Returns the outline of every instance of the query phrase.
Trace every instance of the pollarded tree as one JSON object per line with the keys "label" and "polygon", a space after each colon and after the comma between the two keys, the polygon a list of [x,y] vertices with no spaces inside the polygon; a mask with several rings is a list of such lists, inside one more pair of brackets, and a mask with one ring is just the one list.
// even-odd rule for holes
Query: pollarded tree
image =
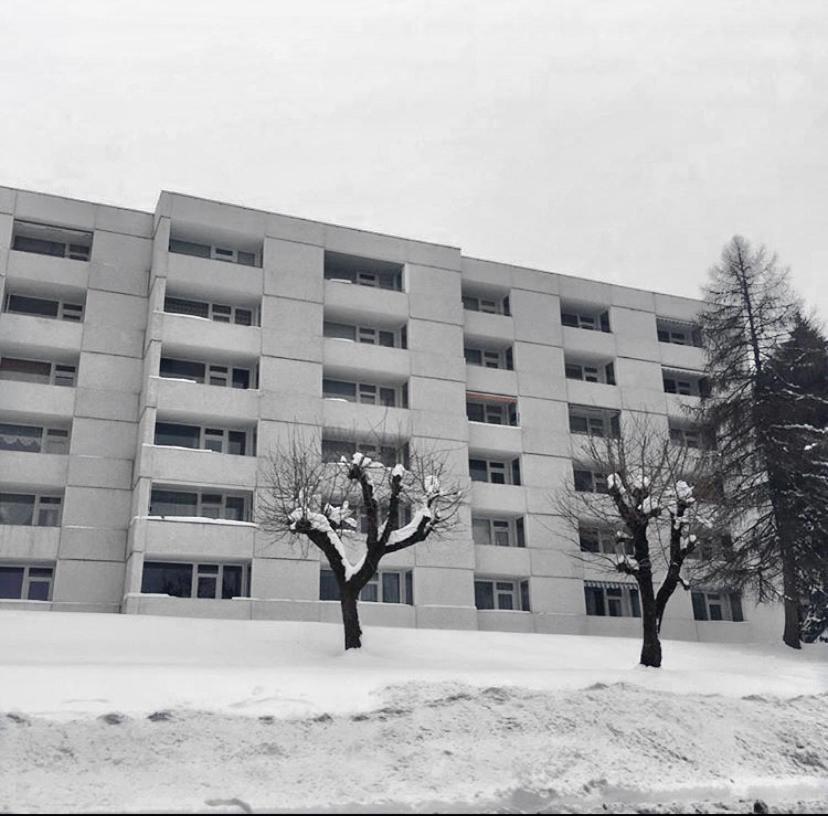
{"label": "pollarded tree", "polygon": [[[448,473],[448,453],[410,447],[407,465],[400,463],[388,466],[358,451],[333,463],[322,462],[319,437],[304,439],[294,432],[288,442],[270,452],[264,469],[258,504],[258,520],[262,529],[278,538],[299,537],[316,546],[325,556],[339,588],[346,650],[361,647],[362,632],[359,621],[358,600],[360,592],[373,577],[384,557],[445,533],[455,525],[464,490]],[[407,514],[411,517],[407,523],[400,523]],[[354,533],[359,525],[363,534]]]}
{"label": "pollarded tree", "polygon": [[553,503],[577,532],[585,523],[616,530],[616,553],[581,554],[580,560],[589,563],[604,563],[608,570],[631,576],[636,582],[641,603],[642,633],[641,665],[661,667],[662,652],[659,634],[669,600],[679,586],[690,589],[689,581],[681,574],[684,561],[695,551],[698,529],[712,526],[713,513],[701,509],[693,492],[696,487],[706,487],[711,469],[707,453],[674,444],[666,432],[659,429],[653,419],[645,415],[631,415],[618,433],[608,436],[586,435],[581,455],[594,471],[605,476],[600,481],[601,489],[595,492],[580,490],[577,485],[565,485]]}

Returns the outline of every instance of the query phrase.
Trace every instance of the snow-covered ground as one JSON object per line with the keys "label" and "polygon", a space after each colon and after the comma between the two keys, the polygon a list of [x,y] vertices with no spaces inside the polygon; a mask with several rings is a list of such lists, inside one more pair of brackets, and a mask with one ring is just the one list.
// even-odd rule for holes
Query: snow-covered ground
{"label": "snow-covered ground", "polygon": [[0,617],[0,810],[28,811],[133,810],[215,811],[329,809],[562,811],[661,809],[679,811],[689,804],[713,811],[746,810],[740,799],[759,797],[788,811],[828,806],[828,648],[817,644],[796,653],[780,645],[735,645],[664,642],[665,666],[659,670],[637,667],[638,642],[627,639],[369,628],[361,652],[343,653],[341,627],[329,624],[211,620],[59,613],[1,612]]}

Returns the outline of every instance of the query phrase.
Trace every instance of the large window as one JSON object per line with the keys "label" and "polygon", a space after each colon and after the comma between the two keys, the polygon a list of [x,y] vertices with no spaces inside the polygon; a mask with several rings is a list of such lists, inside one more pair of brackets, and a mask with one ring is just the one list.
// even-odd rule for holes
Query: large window
{"label": "large window", "polygon": [[69,431],[65,429],[7,423],[0,423],[0,450],[5,450],[35,453],[67,454],[69,443]]}
{"label": "large window", "polygon": [[407,408],[407,386],[385,386],[374,384],[343,381],[327,378],[323,378],[323,399],[334,399],[365,404],[379,405],[387,407],[400,407]]}
{"label": "large window", "polygon": [[251,387],[251,370],[247,368],[235,367],[182,360],[166,357],[161,357],[159,374],[162,378],[183,379],[197,383],[230,388],[247,389]]}
{"label": "large window", "polygon": [[155,445],[202,449],[234,455],[254,455],[251,434],[243,430],[179,424],[157,421],[155,428]]}
{"label": "large window", "polygon": [[487,578],[475,578],[474,584],[475,590],[475,605],[478,610],[490,610],[531,611],[529,595],[529,579]]}
{"label": "large window", "polygon": [[407,344],[407,334],[405,326],[395,330],[355,324],[327,321],[323,322],[323,337],[338,339],[365,344],[378,345],[387,347],[406,348]]}
{"label": "large window", "polygon": [[75,386],[76,366],[43,361],[15,358],[4,356],[0,361],[0,380],[10,380],[71,387]]}
{"label": "large window", "polygon": [[322,461],[328,463],[337,463],[344,456],[349,462],[353,455],[359,452],[373,460],[380,462],[388,467],[392,467],[399,462],[407,467],[409,454],[407,444],[399,447],[388,445],[382,445],[375,442],[362,442],[323,437],[321,444]]}
{"label": "large window", "polygon": [[466,402],[467,417],[469,421],[491,424],[518,426],[518,420],[517,401],[513,398],[501,397],[494,395],[487,395],[468,392]]}
{"label": "large window", "polygon": [[5,304],[5,312],[42,317],[52,318],[78,322],[82,320],[83,314],[83,304],[46,299],[17,294],[7,294]]}
{"label": "large window", "polygon": [[474,458],[469,458],[469,466],[470,476],[472,481],[486,482],[494,484],[503,484],[520,485],[520,461],[518,457],[510,461],[503,461]]}
{"label": "large window", "polygon": [[592,308],[561,303],[561,323],[565,326],[595,331],[610,332],[609,311],[598,308]]}
{"label": "large window", "polygon": [[472,516],[472,530],[473,540],[476,545],[483,545],[509,547],[525,547],[524,518],[495,518]]}
{"label": "large window", "polygon": [[51,601],[54,566],[39,564],[29,564],[25,565],[0,563],[0,599],[12,599],[38,601]]}
{"label": "large window", "polygon": [[689,345],[698,347],[702,347],[702,340],[700,328],[696,325],[679,321],[674,321],[658,318],[657,321],[657,334],[659,342],[682,345]]}
{"label": "large window", "polygon": [[639,593],[637,587],[628,584],[586,581],[584,586],[586,614],[592,616],[629,617],[641,617]]}
{"label": "large window", "polygon": [[[413,605],[413,574],[411,570],[379,570],[362,589],[359,596],[359,600],[365,602],[372,602]],[[324,567],[320,571],[320,584],[319,599],[323,601],[337,601],[342,600],[338,584],[332,570]]]}
{"label": "large window", "polygon": [[472,346],[464,346],[464,357],[467,364],[489,368],[511,370],[513,369],[513,356],[511,348],[501,349],[495,349]]}
{"label": "large window", "polygon": [[169,252],[177,254],[183,254],[202,258],[219,260],[249,266],[259,266],[258,252],[223,246],[218,246],[171,238],[169,245]]}
{"label": "large window", "polygon": [[246,565],[238,563],[198,563],[154,561],[145,561],[143,571],[141,593],[163,594],[175,597],[207,599],[228,599],[245,596],[247,577]]}
{"label": "large window", "polygon": [[152,488],[149,511],[149,516],[209,518],[236,521],[250,521],[251,497],[249,493],[224,493],[208,489],[187,491],[162,488]]}
{"label": "large window", "polygon": [[610,528],[592,524],[586,523],[579,523],[579,545],[582,552],[609,554],[619,554],[634,555],[634,543],[627,539],[620,542],[615,530]]}
{"label": "large window", "polygon": [[56,496],[34,494],[0,493],[0,524],[11,525],[51,527],[60,526],[61,520],[62,497]]}
{"label": "large window", "polygon": [[217,322],[230,323],[246,326],[254,325],[255,310],[251,308],[191,300],[173,297],[165,297],[164,312],[199,317]]}
{"label": "large window", "polygon": [[715,533],[705,532],[698,535],[696,543],[694,548],[686,557],[692,560],[699,560],[710,561],[724,558],[733,551],[733,541],[731,535],[727,533]]}
{"label": "large window", "polygon": [[743,622],[744,618],[742,610],[741,597],[738,593],[721,590],[714,591],[695,591],[691,592],[692,603],[695,620],[706,621],[722,621]]}
{"label": "large window", "polygon": [[616,438],[620,436],[620,412],[616,411],[597,409],[576,405],[569,405],[569,424],[571,433]]}
{"label": "large window", "polygon": [[477,311],[490,314],[496,314],[509,316],[511,314],[509,297],[500,295],[479,294],[470,292],[464,289],[462,296],[462,305],[465,310],[473,311]]}
{"label": "large window", "polygon": [[678,394],[685,396],[707,396],[709,392],[709,382],[707,378],[689,373],[680,372],[663,369],[663,386],[666,393]]}
{"label": "large window", "polygon": [[576,492],[582,492],[607,493],[608,489],[607,474],[576,466],[573,467],[574,485]]}
{"label": "large window", "polygon": [[12,250],[83,261],[89,261],[91,250],[93,233],[64,227],[17,220],[14,222]]}
{"label": "large window", "polygon": [[614,366],[612,362],[605,364],[594,362],[589,363],[585,362],[575,362],[568,360],[565,363],[565,374],[566,378],[588,382],[616,385]]}
{"label": "large window", "polygon": [[401,264],[332,252],[325,252],[324,259],[324,278],[329,280],[400,291],[402,287],[403,266]]}

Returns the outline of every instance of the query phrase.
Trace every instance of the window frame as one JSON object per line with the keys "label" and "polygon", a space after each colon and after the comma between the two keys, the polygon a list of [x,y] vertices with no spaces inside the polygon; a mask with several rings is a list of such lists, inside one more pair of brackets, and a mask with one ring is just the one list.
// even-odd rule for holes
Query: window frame
{"label": "window frame", "polygon": [[[161,558],[150,558],[144,560],[144,565],[166,565],[187,566],[191,567],[190,588],[190,596],[174,595],[164,593],[167,597],[180,598],[185,600],[228,601],[234,598],[249,598],[250,564],[242,561],[178,561]],[[227,598],[223,597],[223,589],[225,568],[241,569],[240,594]],[[202,597],[200,593],[200,577],[207,578],[215,576],[215,588],[213,597]],[[156,594],[143,591],[144,569],[142,566],[142,594]],[[211,571],[215,566],[216,572]]]}
{"label": "window frame", "polygon": [[[0,499],[4,496],[15,496],[31,498],[31,515],[27,524],[7,524],[6,526],[41,527],[49,527],[58,528],[62,526],[63,496],[50,493],[24,493],[9,491],[3,491],[0,495]],[[42,523],[44,518],[51,518],[56,523]],[[0,524],[5,524],[1,519]]]}
{"label": "window frame", "polygon": [[[233,490],[227,490],[222,488],[178,486],[170,487],[163,485],[152,485],[147,510],[147,516],[153,518],[167,519],[172,518],[188,518],[191,514],[158,514],[152,512],[153,496],[156,492],[190,495],[196,495],[195,511],[191,517],[199,519],[210,519],[222,521],[239,521],[250,524],[253,517],[253,495],[249,492]],[[242,519],[228,518],[228,500],[242,500]],[[220,496],[218,515],[206,515],[203,511],[205,507],[215,506],[213,501],[205,501],[205,497]]]}
{"label": "window frame", "polygon": [[[475,546],[488,546],[526,548],[525,533],[525,523],[522,516],[514,517],[496,517],[472,515],[471,523],[472,539]],[[479,541],[475,533],[475,526],[480,526],[486,524],[486,541]],[[498,529],[506,533],[507,543],[498,543],[497,538]]]}
{"label": "window frame", "polygon": [[[0,360],[0,380],[30,383],[63,387],[76,387],[77,366],[45,360],[14,357],[10,355],[1,355]],[[11,360],[16,362],[31,363],[43,366],[49,366],[49,375],[39,375],[42,379],[33,379],[3,376],[2,361]],[[67,379],[66,374],[71,374],[71,384],[60,380]]]}
{"label": "window frame", "polygon": [[[0,600],[18,600],[30,602],[52,602],[56,566],[54,562],[11,562],[0,561],[0,569],[13,570],[22,569],[20,596],[16,598],[0,596]],[[31,598],[32,584],[39,585],[47,582],[46,598]],[[41,575],[31,575],[34,569],[42,572],[49,571],[49,576]]]}
{"label": "window frame", "polygon": [[[214,322],[240,326],[244,328],[259,327],[259,306],[245,306],[190,299],[182,296],[166,295],[164,301],[163,313],[187,317],[194,317]],[[204,306],[204,315],[167,308],[171,301],[177,301],[182,304],[190,304],[194,306]],[[249,323],[239,319],[241,313],[249,314]],[[217,310],[228,310],[227,319],[217,316],[221,313]]]}
{"label": "window frame", "polygon": [[[529,581],[529,577],[509,577],[474,575],[475,607],[477,611],[502,611],[526,613],[532,613]],[[479,606],[479,593],[484,585],[490,588],[493,606]],[[505,598],[509,598],[509,606],[500,606]]]}
{"label": "window frame", "polygon": [[[207,244],[180,238],[175,238],[171,234],[167,248],[169,254],[178,254],[210,260],[216,260],[243,266],[248,266],[261,269],[261,253],[258,249],[254,251],[214,244]],[[182,247],[186,245],[193,249],[198,248],[202,251],[184,251]],[[250,261],[241,260],[243,255]],[[178,248],[173,248],[175,243]]]}
{"label": "window frame", "polygon": [[[589,617],[630,618],[641,618],[641,612],[640,593],[638,587],[631,583],[592,581],[587,579],[584,583],[584,594],[585,614]],[[600,593],[600,603],[596,600]],[[617,614],[613,614],[612,609],[617,610]]]}
{"label": "window frame", "polygon": [[[188,424],[157,419],[153,431],[153,446],[158,447],[185,448],[192,450],[204,450],[228,455],[243,456],[254,456],[253,438],[256,430],[234,427],[218,427],[214,425],[206,425]],[[198,446],[167,444],[158,441],[158,425],[181,427],[180,428],[196,429],[198,433]],[[230,433],[240,433],[244,435],[243,453],[239,454],[230,452]],[[216,432],[221,432],[221,450],[207,447],[208,432],[216,436]]]}
{"label": "window frame", "polygon": [[[569,428],[570,434],[616,439],[620,437],[620,410],[594,408],[570,403],[568,407]],[[584,430],[579,430],[573,427],[573,421],[584,420]],[[596,427],[599,422],[601,427]]]}
{"label": "window frame", "polygon": [[[695,622],[719,622],[742,623],[746,620],[744,615],[741,594],[726,588],[716,589],[701,588],[691,590],[691,600]],[[713,609],[718,610],[714,615]]]}
{"label": "window frame", "polygon": [[[379,569],[366,584],[360,592],[359,597],[360,602],[383,604],[398,606],[414,606],[414,592],[413,569]],[[330,595],[335,596],[339,594],[339,588],[332,570],[325,563],[320,561],[319,585],[318,600],[322,602],[331,602],[336,603],[340,602],[340,597],[323,597],[323,587],[331,590]],[[386,600],[386,593],[385,576],[397,575],[400,601]],[[376,597],[370,597],[374,590]]]}
{"label": "window frame", "polygon": [[[601,494],[608,494],[608,474],[593,470],[585,466],[581,466],[573,462],[573,475],[575,490],[577,492],[585,492]],[[589,474],[591,487],[588,491],[578,487],[579,480],[578,473],[585,473]]]}
{"label": "window frame", "polygon": [[[159,363],[159,370],[158,377],[163,379],[184,380],[196,384],[214,387],[223,387],[241,390],[256,390],[257,366],[249,367],[220,363],[211,363],[200,360],[191,360],[161,355]],[[200,379],[175,374],[171,376],[162,373],[162,368],[164,361],[169,361],[203,367],[203,372]],[[238,374],[244,374],[247,382],[246,388],[235,385]]]}
{"label": "window frame", "polygon": [[[13,226],[11,250],[86,262],[90,261],[94,240],[94,231],[21,219],[14,219]],[[18,238],[42,244],[50,244],[55,248],[62,247],[61,252],[45,252],[29,248],[21,248],[18,244]],[[26,233],[31,232],[38,233],[39,231],[43,233],[40,237]],[[49,237],[43,237],[49,233],[53,234]]]}
{"label": "window frame", "polygon": [[[19,292],[8,292],[5,297],[3,311],[7,313],[41,318],[49,320],[62,320],[70,322],[83,322],[84,310],[84,305],[79,303],[24,294]],[[55,314],[47,314],[11,308],[13,298],[23,298],[55,305]]]}
{"label": "window frame", "polygon": [[463,309],[487,314],[493,314],[503,316],[511,316],[509,300],[509,294],[501,296],[489,296],[461,293],[461,300]]}
{"label": "window frame", "polygon": [[[489,484],[521,486],[520,478],[515,482],[515,463],[518,462],[518,475],[520,455],[510,460],[498,460],[482,458],[469,455],[469,469],[471,480]],[[472,473],[472,462],[481,463],[485,463],[486,473],[487,477],[485,481],[481,479],[475,479]],[[492,481],[493,474],[502,475],[505,481]]]}
{"label": "window frame", "polygon": [[[359,381],[340,380],[330,377],[323,377],[322,386],[322,399],[340,400],[365,405],[372,405],[391,408],[407,408],[407,385],[389,385]],[[326,384],[329,389],[331,383],[341,386],[354,386],[353,399],[343,393],[326,392]],[[388,404],[387,400],[389,395],[393,395],[393,404]]]}
{"label": "window frame", "polygon": [[[40,454],[44,453],[58,455],[67,455],[68,453],[71,436],[69,429],[47,426],[31,425],[24,423],[0,422],[0,438],[4,435],[1,427],[8,426],[22,428],[30,428],[39,432],[36,437],[33,434],[29,439],[37,439],[38,450],[16,449],[12,447],[5,447],[0,444],[0,450],[4,450],[28,453],[36,453]],[[50,437],[65,439],[66,443],[63,451],[50,450]],[[12,436],[11,432],[5,435]]]}
{"label": "window frame", "polygon": [[[585,521],[578,524],[579,547],[581,552],[599,555],[619,555],[634,556],[634,542],[625,539],[622,543],[617,536],[617,530],[600,524]],[[595,549],[588,547],[591,538],[596,545]]]}

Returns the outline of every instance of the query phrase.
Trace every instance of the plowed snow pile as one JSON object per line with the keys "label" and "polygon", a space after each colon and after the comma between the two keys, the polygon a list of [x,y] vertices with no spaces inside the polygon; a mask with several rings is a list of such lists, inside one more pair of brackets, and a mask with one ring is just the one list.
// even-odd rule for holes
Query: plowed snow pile
{"label": "plowed snow pile", "polygon": [[643,670],[636,665],[638,643],[624,639],[368,628],[362,653],[342,654],[340,628],[322,624],[0,612],[0,810],[19,811],[216,811],[380,808],[395,811],[486,810],[583,812],[606,805],[610,811],[679,811],[691,804],[701,812],[746,811],[739,797],[762,797],[773,807],[801,811],[828,806],[828,650],[815,645],[798,654],[777,645],[733,646],[666,641],[664,670]]}

